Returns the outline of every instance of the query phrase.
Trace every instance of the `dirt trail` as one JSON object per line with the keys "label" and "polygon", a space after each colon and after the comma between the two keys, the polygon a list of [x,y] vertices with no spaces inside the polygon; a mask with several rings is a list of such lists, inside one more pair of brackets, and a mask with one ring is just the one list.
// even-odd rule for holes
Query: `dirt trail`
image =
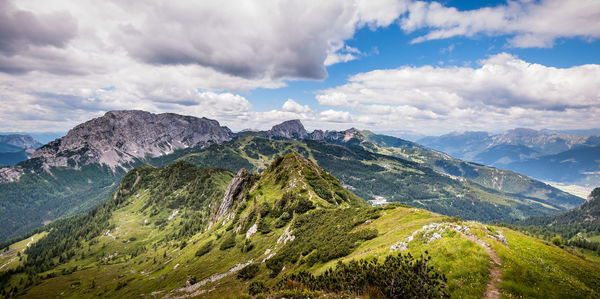
{"label": "dirt trail", "polygon": [[493,248],[488,244],[484,242],[480,239],[473,235],[468,235],[460,233],[465,237],[483,247],[490,257],[493,263],[490,269],[490,279],[483,297],[485,299],[497,299],[501,298],[500,283],[502,274],[501,265],[501,260]]}

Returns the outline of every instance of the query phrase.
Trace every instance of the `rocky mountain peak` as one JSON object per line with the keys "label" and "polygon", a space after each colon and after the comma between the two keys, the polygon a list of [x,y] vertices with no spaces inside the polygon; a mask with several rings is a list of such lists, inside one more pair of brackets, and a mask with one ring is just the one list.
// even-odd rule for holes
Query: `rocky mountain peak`
{"label": "rocky mountain peak", "polygon": [[299,119],[295,119],[293,120],[289,120],[277,125],[273,126],[268,132],[268,137],[271,138],[299,139],[303,139],[307,137],[308,133]]}
{"label": "rocky mountain peak", "polygon": [[52,142],[35,151],[30,159],[39,159],[45,171],[55,166],[69,166],[74,167],[94,163],[104,164],[112,168],[125,165],[136,160],[151,157],[156,157],[174,152],[176,150],[191,147],[202,147],[215,143],[221,143],[232,139],[233,134],[228,128],[220,126],[218,122],[210,119],[179,115],[170,113],[154,114],[149,112],[134,110],[123,110],[121,111],[109,111],[104,115],[79,125],[70,130],[67,135]]}
{"label": "rocky mountain peak", "polygon": [[365,140],[365,138],[361,132],[358,129],[353,128],[343,131],[329,131],[315,130],[309,135],[308,139],[314,140],[318,140],[336,143],[347,143],[353,140],[360,142]]}

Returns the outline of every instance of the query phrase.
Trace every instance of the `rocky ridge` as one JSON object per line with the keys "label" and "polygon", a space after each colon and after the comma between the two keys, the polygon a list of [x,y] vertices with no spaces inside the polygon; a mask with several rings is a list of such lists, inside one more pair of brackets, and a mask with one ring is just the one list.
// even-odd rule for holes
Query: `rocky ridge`
{"label": "rocky ridge", "polygon": [[[48,171],[53,167],[61,166],[77,168],[89,164],[96,163],[108,166],[113,169],[120,167],[128,168],[128,164],[140,159],[151,158],[172,153],[176,150],[192,147],[203,147],[216,143],[221,143],[233,139],[233,134],[227,127],[223,127],[215,120],[185,116],[170,113],[156,114],[143,111],[108,111],[104,116],[90,120],[73,128],[63,137],[51,142],[35,151],[30,159],[43,170]],[[15,181],[19,176],[14,172],[24,173],[15,167],[11,170],[3,170],[0,174],[0,181]],[[3,174],[10,173],[10,177]]]}

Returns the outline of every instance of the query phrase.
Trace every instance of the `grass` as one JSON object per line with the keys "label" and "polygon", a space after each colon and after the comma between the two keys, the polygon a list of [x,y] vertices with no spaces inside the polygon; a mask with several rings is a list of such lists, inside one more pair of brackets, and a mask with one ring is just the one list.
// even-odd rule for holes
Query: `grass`
{"label": "grass", "polygon": [[501,285],[507,297],[548,298],[584,298],[597,297],[600,289],[599,264],[593,260],[587,260],[549,243],[503,228],[503,233],[509,245],[505,246],[497,242],[489,241],[503,261],[502,269],[503,273]]}

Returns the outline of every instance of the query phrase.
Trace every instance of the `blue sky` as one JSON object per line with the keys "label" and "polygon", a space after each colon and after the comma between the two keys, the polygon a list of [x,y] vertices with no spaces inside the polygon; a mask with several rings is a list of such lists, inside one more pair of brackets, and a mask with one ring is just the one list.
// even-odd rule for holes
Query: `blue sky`
{"label": "blue sky", "polygon": [[57,1],[50,4],[42,0],[0,1],[0,16],[9,24],[0,29],[3,39],[0,45],[0,99],[5,108],[0,114],[0,131],[65,131],[77,124],[114,109],[140,109],[158,113],[172,112],[216,119],[235,130],[246,128],[264,129],[286,119],[300,118],[308,128],[339,129],[355,127],[404,136],[418,134],[436,135],[455,131],[476,130],[499,131],[517,127],[560,129],[584,129],[600,127],[600,72],[600,2],[593,0],[569,1],[413,1],[409,0],[349,1],[247,1],[243,6],[234,1],[225,1],[219,5],[192,1],[105,4],[92,1]]}

